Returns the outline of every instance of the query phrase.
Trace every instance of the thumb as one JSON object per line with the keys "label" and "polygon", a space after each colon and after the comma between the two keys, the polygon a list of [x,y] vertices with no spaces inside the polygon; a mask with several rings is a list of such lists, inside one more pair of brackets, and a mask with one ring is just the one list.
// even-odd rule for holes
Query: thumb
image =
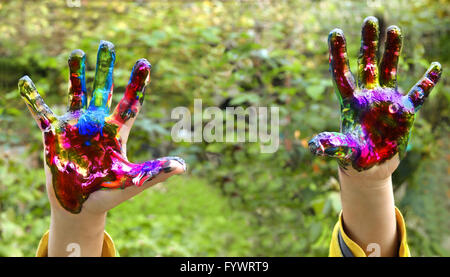
{"label": "thumb", "polygon": [[166,180],[173,175],[178,175],[184,173],[186,170],[186,165],[183,159],[176,157],[165,157],[155,160],[148,161],[140,164],[124,164],[124,168],[121,170],[128,170],[123,177],[121,181],[112,182],[103,184],[103,187],[108,188],[116,188],[114,189],[98,190],[91,194],[89,198],[84,205],[88,210],[99,212],[105,212],[115,207],[125,201],[139,194],[150,187],[151,187]]}
{"label": "thumb", "polygon": [[[135,165],[127,174],[128,182],[132,182],[134,186],[139,187],[143,186],[143,184],[155,178],[162,173],[167,173],[163,175],[166,179],[171,176],[178,173],[179,174],[185,171],[186,167],[185,162],[181,158],[175,157],[167,157],[145,162],[144,163]],[[149,187],[148,182],[145,187]],[[128,187],[128,184],[125,186]]]}

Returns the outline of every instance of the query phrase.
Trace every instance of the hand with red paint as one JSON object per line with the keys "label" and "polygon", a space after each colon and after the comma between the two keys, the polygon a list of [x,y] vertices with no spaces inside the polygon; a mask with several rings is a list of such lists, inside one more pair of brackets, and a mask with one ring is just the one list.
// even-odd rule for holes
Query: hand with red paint
{"label": "hand with red paint", "polygon": [[385,172],[390,175],[396,167],[386,162],[398,154],[403,158],[413,124],[415,115],[441,76],[441,64],[433,62],[423,77],[410,91],[407,95],[403,95],[397,86],[397,66],[402,44],[402,38],[400,30],[397,26],[390,26],[387,30],[387,36],[383,58],[378,66],[378,51],[379,29],[377,18],[369,17],[364,20],[362,28],[362,40],[358,64],[358,84],[350,71],[346,50],[346,42],[342,31],[338,29],[333,30],[329,36],[330,69],[332,73],[341,107],[341,132],[328,132],[320,133],[309,142],[309,148],[315,155],[323,155],[337,158],[344,169],[349,165],[358,171],[365,171],[377,165],[384,165],[384,169],[389,169]]}
{"label": "hand with red paint", "polygon": [[56,116],[44,102],[28,75],[19,80],[19,91],[43,133],[46,178],[47,190],[52,212],[49,245],[49,255],[65,255],[66,244],[74,242],[82,245],[82,255],[100,255],[101,248],[106,212],[128,199],[175,174],[184,173],[186,165],[182,159],[175,157],[167,157],[138,164],[129,162],[126,155],[126,145],[131,128],[143,102],[146,84],[150,81],[151,64],[145,59],[138,60],[134,66],[124,96],[111,114],[110,109],[113,86],[113,70],[115,59],[114,45],[106,41],[101,41],[98,52],[96,70],[92,95],[89,105],[85,81],[85,54],[80,50],[73,51],[69,58],[70,79],[68,112],[61,116]]}
{"label": "hand with red paint", "polygon": [[[328,37],[330,70],[332,74],[341,108],[341,132],[323,132],[314,137],[308,144],[312,154],[337,158],[339,162],[340,195],[342,206],[340,233],[344,233],[369,256],[372,248],[368,246],[376,244],[379,248],[381,256],[398,256],[401,237],[398,230],[400,214],[395,209],[392,181],[392,174],[398,166],[401,158],[405,154],[415,115],[441,76],[441,64],[433,62],[424,75],[407,95],[403,95],[397,86],[397,66],[402,44],[401,30],[396,26],[390,26],[387,31],[384,54],[378,66],[378,56],[379,26],[376,18],[369,17],[364,20],[362,27],[362,41],[358,60],[357,83],[350,70],[346,49],[346,43],[343,33],[340,29],[333,30]],[[402,246],[406,245],[406,236]]]}

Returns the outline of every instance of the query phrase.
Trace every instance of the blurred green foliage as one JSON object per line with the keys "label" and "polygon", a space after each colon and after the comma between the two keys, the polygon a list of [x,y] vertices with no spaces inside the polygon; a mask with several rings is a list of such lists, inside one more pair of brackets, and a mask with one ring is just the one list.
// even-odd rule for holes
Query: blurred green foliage
{"label": "blurred green foliage", "polygon": [[[448,76],[449,62],[449,7],[445,0],[395,1],[380,0],[358,1],[329,0],[325,1],[230,1],[216,2],[186,1],[81,1],[81,7],[68,7],[64,1],[55,0],[43,2],[22,1],[0,2],[0,204],[0,256],[33,256],[41,235],[48,229],[50,209],[46,196],[40,133],[17,92],[17,80],[26,73],[31,77],[48,104],[59,114],[67,108],[67,58],[72,49],[81,48],[87,53],[87,73],[88,89],[92,86],[98,43],[103,38],[116,44],[115,91],[113,106],[121,98],[132,66],[137,59],[145,56],[152,64],[152,82],[142,110],[131,134],[128,153],[132,162],[171,154],[183,156],[189,164],[189,173],[158,186],[112,210],[108,216],[107,228],[122,256],[327,256],[332,228],[340,210],[336,162],[312,157],[307,148],[307,141],[315,134],[324,130],[335,131],[339,130],[339,111],[328,69],[327,35],[335,27],[344,29],[353,73],[360,44],[360,26],[366,16],[377,15],[383,29],[392,24],[400,26],[404,35],[404,45],[399,68],[399,84],[406,92],[422,75],[431,61],[440,61],[444,69],[442,78],[422,109],[416,121],[407,156],[394,175],[396,203],[405,215],[412,255],[450,255],[450,225],[449,134],[450,100]],[[201,98],[204,106],[276,106],[280,108],[281,146],[275,154],[260,154],[259,143],[173,143],[169,132],[175,121],[170,119],[170,111],[179,105],[193,110],[193,98]]]}

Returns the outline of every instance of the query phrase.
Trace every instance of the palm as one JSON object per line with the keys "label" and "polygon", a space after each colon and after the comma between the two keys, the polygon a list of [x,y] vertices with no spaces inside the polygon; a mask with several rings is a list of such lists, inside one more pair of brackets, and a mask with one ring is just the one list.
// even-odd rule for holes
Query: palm
{"label": "palm", "polygon": [[365,20],[363,25],[361,51],[358,62],[358,84],[357,86],[348,64],[345,39],[341,30],[336,29],[331,32],[329,37],[330,57],[330,66],[337,89],[341,107],[341,132],[323,132],[312,139],[309,143],[310,150],[315,154],[336,157],[344,167],[349,164],[358,171],[366,170],[391,159],[398,153],[400,157],[404,154],[414,120],[415,114],[441,76],[441,68],[439,63],[433,63],[424,76],[411,90],[406,96],[400,93],[397,87],[396,78],[398,59],[400,53],[402,40],[399,27],[394,26],[388,27],[385,52],[378,72],[378,23],[376,18],[370,17]]}
{"label": "palm", "polygon": [[58,201],[63,208],[73,213],[80,213],[83,204],[92,193],[101,189],[126,188],[133,185],[139,186],[158,175],[162,171],[167,171],[170,167],[170,160],[174,159],[184,166],[183,160],[175,157],[169,157],[137,164],[130,163],[127,159],[125,145],[128,137],[128,133],[142,103],[144,90],[150,76],[151,65],[144,59],[139,60],[135,65],[124,97],[113,113],[109,115],[109,109],[112,91],[112,73],[115,57],[114,46],[108,42],[101,42],[97,60],[97,68],[92,98],[88,106],[84,76],[84,53],[80,50],[73,51],[69,60],[71,86],[69,90],[69,98],[70,102],[68,112],[62,116],[56,117],[45,104],[28,77],[23,77],[19,83],[20,91],[32,113],[43,131],[46,164],[50,170],[51,186],[48,191],[53,191]]}
{"label": "palm", "polygon": [[354,154],[358,154],[354,157],[353,163],[356,168],[366,168],[391,158],[398,152],[403,152],[408,142],[408,133],[412,126],[414,118],[414,108],[406,98],[395,89],[385,88],[381,88],[377,90],[358,91],[354,93],[354,98],[351,103],[346,104],[347,109],[342,112],[342,132],[357,150]]}

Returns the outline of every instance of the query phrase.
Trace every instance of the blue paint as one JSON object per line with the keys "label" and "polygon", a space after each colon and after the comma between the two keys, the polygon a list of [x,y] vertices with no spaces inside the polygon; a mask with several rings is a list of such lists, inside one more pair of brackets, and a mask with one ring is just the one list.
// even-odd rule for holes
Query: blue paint
{"label": "blue paint", "polygon": [[105,123],[105,119],[109,114],[108,108],[101,108],[97,107],[93,109],[90,108],[94,106],[90,106],[87,112],[86,112],[80,117],[76,126],[79,130],[79,134],[84,135],[93,136],[99,133],[103,135],[102,131]]}
{"label": "blue paint", "polygon": [[[115,54],[114,45],[110,42],[102,40],[100,43],[97,56],[97,64],[94,85],[94,89],[92,98],[86,111],[80,117],[76,126],[79,130],[79,134],[83,135],[94,136],[98,134],[103,135],[102,131],[105,123],[105,118],[109,116],[108,98],[109,98],[112,91],[113,83],[113,71],[115,60]],[[79,74],[81,78],[85,78],[84,74]],[[82,82],[83,86],[83,90],[85,90],[85,82]],[[83,106],[86,101],[86,99],[83,99]],[[84,66],[82,69],[84,73]]]}
{"label": "blue paint", "polygon": [[85,70],[85,62],[86,58],[87,57],[83,56],[81,64],[81,73],[79,77],[82,88],[82,93],[83,91],[82,98],[82,107],[84,110],[87,106],[87,96],[86,91],[87,91],[86,87]]}

